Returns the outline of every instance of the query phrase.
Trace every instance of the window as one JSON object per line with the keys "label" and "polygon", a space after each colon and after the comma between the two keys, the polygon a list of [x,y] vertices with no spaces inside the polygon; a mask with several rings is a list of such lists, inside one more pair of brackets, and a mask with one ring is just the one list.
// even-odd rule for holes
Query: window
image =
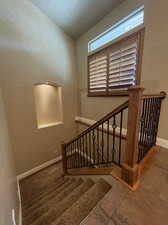
{"label": "window", "polygon": [[141,65],[143,45],[144,28],[128,37],[121,40],[116,43],[109,46],[93,54],[88,56],[88,96],[99,96],[120,95],[126,95],[128,87],[132,85],[139,84],[140,82]]}
{"label": "window", "polygon": [[131,30],[143,24],[144,22],[144,6],[143,6],[138,9],[122,20],[116,24],[111,28],[100,35],[93,40],[89,42],[88,47],[88,51],[90,52],[95,50],[106,44],[115,39],[126,33]]}
{"label": "window", "polygon": [[39,84],[35,85],[35,90],[34,88],[35,94],[36,113],[37,119],[37,124],[39,129],[42,128],[58,125],[63,123],[62,108],[62,87],[53,85],[54,84],[43,83],[45,84]]}

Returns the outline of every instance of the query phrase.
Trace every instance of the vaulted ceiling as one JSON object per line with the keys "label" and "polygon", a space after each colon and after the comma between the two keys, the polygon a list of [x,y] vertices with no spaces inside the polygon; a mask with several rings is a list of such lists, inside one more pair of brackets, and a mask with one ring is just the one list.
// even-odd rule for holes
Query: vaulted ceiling
{"label": "vaulted ceiling", "polygon": [[113,9],[119,5],[120,3],[124,1],[125,0],[30,0],[39,8],[68,34],[73,38],[77,38],[88,30],[97,23],[107,14]]}

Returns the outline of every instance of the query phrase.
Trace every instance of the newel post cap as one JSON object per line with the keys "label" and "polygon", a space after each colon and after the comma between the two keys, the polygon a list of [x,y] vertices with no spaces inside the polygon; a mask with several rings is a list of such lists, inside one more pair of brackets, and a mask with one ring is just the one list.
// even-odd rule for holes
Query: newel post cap
{"label": "newel post cap", "polygon": [[128,88],[129,93],[130,92],[135,91],[142,91],[142,93],[145,89],[145,88],[139,85],[135,85]]}

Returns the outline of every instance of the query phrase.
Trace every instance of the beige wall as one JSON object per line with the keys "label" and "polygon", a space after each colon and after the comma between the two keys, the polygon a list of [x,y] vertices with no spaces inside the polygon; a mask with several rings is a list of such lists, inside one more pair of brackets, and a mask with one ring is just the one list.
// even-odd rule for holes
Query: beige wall
{"label": "beige wall", "polygon": [[[168,56],[168,30],[166,21],[168,20],[168,15],[167,10],[168,6],[168,2],[164,0],[150,0],[146,1],[140,0],[131,1],[127,0],[109,14],[95,26],[77,40],[77,46],[78,72],[78,77],[80,101],[80,116],[92,119],[99,119],[103,115],[110,111],[117,105],[124,101],[127,98],[119,97],[110,97],[106,98],[100,97],[87,97],[87,47],[88,41],[95,37],[99,34],[107,29],[121,19],[126,16],[135,9],[144,4],[145,8],[145,24],[146,30],[143,62],[142,69],[142,86],[146,87],[146,92],[155,92],[166,91],[167,93],[168,87],[168,76],[167,78],[168,66],[167,62]],[[159,131],[159,137],[162,138],[168,139],[168,131],[167,133],[168,125],[167,117],[168,107],[168,97],[164,102],[162,109],[161,116]]]}
{"label": "beige wall", "polygon": [[36,111],[37,124],[38,128],[42,128],[52,126],[58,124],[63,123],[62,101],[62,87],[58,87],[51,85],[45,84],[41,84],[39,85],[35,85],[34,90],[35,99]]}
{"label": "beige wall", "polygon": [[14,160],[13,153],[11,150],[11,145],[10,143],[8,131],[6,118],[4,109],[4,105],[1,94],[1,88],[0,91],[0,128],[1,132],[0,137],[0,167],[1,165],[0,174],[0,223],[1,225],[5,225],[12,224],[12,209],[15,209],[16,219],[17,221],[18,219],[17,217],[18,213],[18,208],[19,202],[17,197],[16,178],[15,170],[14,165]]}
{"label": "beige wall", "polygon": [[[0,3],[0,67],[1,81],[3,85],[3,93],[10,129],[13,151],[14,149],[17,168],[17,175],[31,169],[47,161],[52,159],[56,156],[60,155],[60,142],[68,140],[75,135],[75,127],[74,118],[77,114],[77,107],[75,55],[75,42],[65,34],[59,27],[55,25],[39,10],[29,1],[25,0],[2,0]],[[62,86],[63,109],[64,123],[65,124],[41,129],[37,129],[34,93],[34,84],[46,82],[46,81],[53,82]]]}

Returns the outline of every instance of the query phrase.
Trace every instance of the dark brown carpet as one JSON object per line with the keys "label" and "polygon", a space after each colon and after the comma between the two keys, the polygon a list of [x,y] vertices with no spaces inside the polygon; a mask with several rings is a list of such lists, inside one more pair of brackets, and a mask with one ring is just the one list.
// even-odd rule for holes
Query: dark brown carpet
{"label": "dark brown carpet", "polygon": [[80,223],[103,197],[109,191],[111,187],[105,180],[101,179],[95,184],[90,178],[84,181],[80,178],[62,177],[62,167],[61,163],[57,163],[27,178],[20,182],[21,186],[22,205],[23,221],[23,225],[79,225]]}

